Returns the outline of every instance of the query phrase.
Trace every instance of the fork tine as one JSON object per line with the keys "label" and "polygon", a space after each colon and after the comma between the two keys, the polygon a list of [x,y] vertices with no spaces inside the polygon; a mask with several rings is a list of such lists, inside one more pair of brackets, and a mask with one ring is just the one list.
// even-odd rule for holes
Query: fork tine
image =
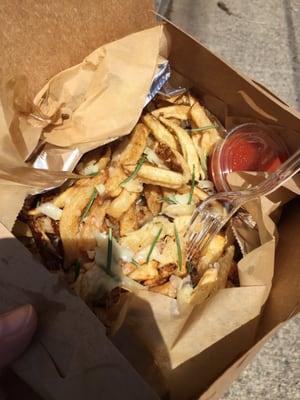
{"label": "fork tine", "polygon": [[[198,214],[199,218],[195,218],[193,225],[190,226],[190,233],[188,237],[187,252],[187,258],[190,262],[195,256],[199,255],[200,251],[208,244],[211,238],[214,233],[218,232],[222,226],[222,220],[209,214],[202,211],[203,213],[202,215]],[[193,226],[196,224],[198,225],[198,229]],[[199,228],[200,224],[200,230]]]}
{"label": "fork tine", "polygon": [[198,214],[198,218],[195,218],[194,222],[190,227],[189,231],[193,233],[189,235],[188,240],[188,254],[191,258],[192,257],[197,249],[199,244],[205,236],[210,228],[211,223],[212,225],[212,220],[211,216],[207,213],[201,213],[203,214]]}

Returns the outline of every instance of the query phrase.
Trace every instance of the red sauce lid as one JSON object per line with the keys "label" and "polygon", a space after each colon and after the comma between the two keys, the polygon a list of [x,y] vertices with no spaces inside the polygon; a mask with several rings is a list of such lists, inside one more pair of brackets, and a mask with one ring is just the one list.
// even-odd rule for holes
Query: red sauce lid
{"label": "red sauce lid", "polygon": [[210,172],[213,180],[218,191],[226,191],[231,190],[226,179],[226,175],[231,172],[237,171],[262,171],[273,172],[289,157],[289,153],[283,139],[274,131],[267,127],[252,123],[238,126],[228,133],[224,140],[218,145],[215,148],[210,161]]}

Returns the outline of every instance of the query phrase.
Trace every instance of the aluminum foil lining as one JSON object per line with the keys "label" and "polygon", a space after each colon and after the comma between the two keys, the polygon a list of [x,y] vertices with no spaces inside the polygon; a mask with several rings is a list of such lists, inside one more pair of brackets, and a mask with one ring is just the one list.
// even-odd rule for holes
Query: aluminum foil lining
{"label": "aluminum foil lining", "polygon": [[187,89],[182,87],[178,87],[176,88],[171,85],[170,82],[166,82],[161,88],[158,93],[163,96],[167,97],[178,96],[186,92],[187,90]]}
{"label": "aluminum foil lining", "polygon": [[168,60],[167,60],[160,56],[158,62],[153,80],[148,94],[146,98],[145,105],[146,106],[164,86],[169,79],[171,75],[170,65],[169,64]]}

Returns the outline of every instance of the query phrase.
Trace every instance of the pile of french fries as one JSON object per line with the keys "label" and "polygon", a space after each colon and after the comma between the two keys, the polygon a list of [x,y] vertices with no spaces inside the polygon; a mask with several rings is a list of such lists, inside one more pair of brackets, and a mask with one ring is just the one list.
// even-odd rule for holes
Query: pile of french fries
{"label": "pile of french fries", "polygon": [[158,95],[147,108],[131,134],[85,155],[75,171],[85,177],[53,194],[42,195],[32,209],[26,211],[26,221],[39,247],[45,255],[45,247],[61,261],[60,271],[68,276],[75,291],[87,302],[95,302],[106,292],[118,286],[128,289],[145,289],[175,298],[184,297],[186,301],[200,303],[217,290],[229,284],[228,277],[234,267],[234,247],[224,232],[217,235],[193,264],[187,262],[184,236],[195,207],[205,199],[214,188],[207,175],[207,160],[221,137],[221,128],[189,92],[180,96],[167,98]]}

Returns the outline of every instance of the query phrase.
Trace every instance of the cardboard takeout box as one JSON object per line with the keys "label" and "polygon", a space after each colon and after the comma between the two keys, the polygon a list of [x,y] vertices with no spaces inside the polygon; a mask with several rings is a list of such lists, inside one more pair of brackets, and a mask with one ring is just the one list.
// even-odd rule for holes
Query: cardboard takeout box
{"label": "cardboard takeout box", "polygon": [[[296,199],[287,206],[279,226],[280,239],[276,255],[276,264],[271,293],[260,317],[255,318],[173,370],[166,381],[159,373],[150,354],[145,354],[145,365],[127,348],[136,344],[131,336],[115,337],[115,344],[138,370],[139,375],[130,364],[107,338],[101,325],[82,302],[67,291],[62,285],[31,257],[25,248],[1,225],[0,234],[0,311],[6,311],[19,304],[30,302],[36,306],[39,314],[39,330],[31,347],[22,358],[13,364],[13,371],[29,384],[44,399],[121,398],[157,398],[156,394],[143,379],[144,377],[163,393],[169,392],[171,399],[199,398],[206,400],[217,399],[247,364],[271,334],[287,320],[300,311],[299,302],[300,271],[297,265],[300,256],[298,243],[300,207]],[[2,62],[0,67],[1,78],[25,73],[29,78],[31,94],[35,93],[55,74],[75,64],[100,45],[156,24],[152,0],[103,1],[89,0],[83,3],[78,0],[58,1],[8,0],[2,2],[0,14]],[[172,70],[187,79],[195,93],[211,95],[227,105],[228,115],[256,119],[284,127],[289,147],[296,149],[300,140],[300,115],[294,111],[264,88],[241,75],[192,38],[166,21],[166,28],[172,44],[169,58]],[[53,360],[51,350],[59,347],[63,348],[60,356]],[[223,112],[215,102],[212,106],[215,114],[221,118]],[[145,348],[141,345],[137,351],[143,352]],[[44,295],[40,295],[42,287]]]}

